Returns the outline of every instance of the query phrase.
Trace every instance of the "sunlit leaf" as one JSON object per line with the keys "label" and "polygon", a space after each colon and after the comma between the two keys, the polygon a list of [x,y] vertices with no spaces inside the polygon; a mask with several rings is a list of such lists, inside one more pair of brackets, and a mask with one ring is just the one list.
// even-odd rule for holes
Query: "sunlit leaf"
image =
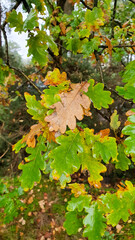
{"label": "sunlit leaf", "polygon": [[88,89],[88,92],[84,93],[92,100],[94,107],[100,110],[102,107],[106,108],[110,107],[107,105],[112,104],[113,100],[110,96],[111,94],[111,92],[103,90],[104,86],[104,84],[103,83],[99,83],[94,86],[94,80],[93,79],[89,80],[90,85]]}

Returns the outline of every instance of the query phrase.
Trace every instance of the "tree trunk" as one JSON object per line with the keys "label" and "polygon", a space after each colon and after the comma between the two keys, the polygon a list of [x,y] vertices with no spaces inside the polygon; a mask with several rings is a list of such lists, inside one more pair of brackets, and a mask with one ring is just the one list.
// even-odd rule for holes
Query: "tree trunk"
{"label": "tree trunk", "polygon": [[[1,2],[0,4],[0,27],[2,23],[2,11]],[[2,40],[1,27],[0,30],[0,49],[2,46]]]}

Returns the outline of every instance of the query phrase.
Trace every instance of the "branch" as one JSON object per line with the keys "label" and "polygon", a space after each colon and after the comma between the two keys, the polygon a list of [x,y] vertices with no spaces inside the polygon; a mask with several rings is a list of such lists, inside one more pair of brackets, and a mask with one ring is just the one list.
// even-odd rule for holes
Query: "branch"
{"label": "branch", "polygon": [[128,0],[131,2],[134,4],[135,4],[135,0]]}
{"label": "branch", "polygon": [[[124,47],[128,48],[126,47],[132,47],[130,48],[135,47],[135,45],[114,45],[113,48],[126,48]],[[104,48],[104,49],[109,47],[106,45],[99,45],[99,48]]]}
{"label": "branch", "polygon": [[98,52],[95,50],[94,53],[96,58],[97,64],[99,68],[100,75],[101,79],[101,81],[104,85],[104,81],[103,72],[100,60]]}
{"label": "branch", "polygon": [[80,0],[80,1],[87,9],[92,10],[92,8],[87,5],[83,0]]}
{"label": "branch", "polygon": [[0,159],[2,159],[6,154],[9,150],[9,146],[6,151],[0,156]]}
{"label": "branch", "polygon": [[94,2],[93,7],[97,7],[98,5],[98,0],[94,0]]}
{"label": "branch", "polygon": [[[15,10],[19,7],[18,6],[22,3],[22,0],[19,0],[15,2],[17,3],[10,9],[10,11]],[[1,26],[0,25],[1,29],[3,28],[4,29],[7,24],[6,18],[5,20]]]}
{"label": "branch", "polygon": [[5,46],[6,56],[6,63],[9,67],[9,56],[8,45],[8,41],[6,33],[6,32],[4,27],[0,29],[2,30],[5,42]]}
{"label": "branch", "polygon": [[114,3],[113,13],[112,18],[112,22],[111,26],[112,24],[112,29],[111,38],[114,38],[114,26],[115,20],[114,22],[115,17],[117,4],[117,0],[115,0]]}
{"label": "branch", "polygon": [[129,103],[133,104],[133,101],[128,99],[126,99],[117,93],[117,91],[115,91],[115,90],[111,88],[106,86],[106,84],[104,85],[107,90],[108,90],[112,93],[113,93],[125,101],[129,102]]}
{"label": "branch", "polygon": [[21,70],[14,67],[9,66],[11,67],[10,68],[16,71],[22,75],[24,78],[25,76],[25,78],[37,91],[38,92],[41,94],[42,94],[42,91],[32,82],[30,78],[29,79],[27,75],[25,75],[25,73],[21,71]]}
{"label": "branch", "polygon": [[100,114],[102,117],[103,118],[106,120],[110,123],[110,119],[104,114],[99,110],[95,108],[94,108],[98,114]]}

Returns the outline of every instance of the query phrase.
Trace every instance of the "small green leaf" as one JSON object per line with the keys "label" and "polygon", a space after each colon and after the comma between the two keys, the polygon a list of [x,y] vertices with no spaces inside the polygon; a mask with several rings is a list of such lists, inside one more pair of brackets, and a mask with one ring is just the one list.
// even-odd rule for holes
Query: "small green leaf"
{"label": "small green leaf", "polygon": [[114,110],[114,112],[111,116],[111,120],[110,124],[111,130],[112,128],[114,132],[118,129],[121,123],[120,124],[120,120],[119,122],[118,119],[119,115],[117,114],[117,110]]}
{"label": "small green leaf", "polygon": [[78,231],[78,229],[83,227],[82,220],[82,218],[79,218],[77,214],[77,212],[70,212],[66,213],[66,221],[64,223],[64,225],[63,225],[66,230],[68,234],[69,235],[76,234]]}
{"label": "small green leaf", "polygon": [[116,139],[112,137],[105,137],[102,139],[101,137],[100,141],[96,141],[93,147],[93,153],[95,158],[100,158],[101,156],[101,158],[105,163],[109,163],[110,158],[112,158],[112,160],[116,160],[117,158],[117,148]]}
{"label": "small green leaf", "polygon": [[38,142],[35,148],[26,148],[26,152],[31,155],[26,158],[25,159],[27,163],[24,164],[20,163],[19,165],[19,169],[21,169],[23,171],[21,176],[20,178],[21,184],[25,191],[32,188],[33,187],[35,182],[40,182],[41,176],[41,170],[45,170],[46,164],[45,159],[46,161],[46,154],[43,154],[44,151],[45,153],[47,149],[46,148],[44,141],[45,141],[44,137],[39,137]]}
{"label": "small green leaf", "polygon": [[55,103],[59,101],[60,101],[60,96],[58,95],[60,92],[61,91],[68,88],[67,81],[65,84],[64,82],[60,84],[56,87],[57,86],[49,86],[49,89],[47,89],[43,90],[44,94],[42,96],[42,101],[45,107],[48,108]]}
{"label": "small green leaf", "polygon": [[90,184],[95,186],[96,187],[100,187],[100,181],[104,180],[102,179],[104,178],[100,175],[101,173],[106,171],[106,167],[97,159],[95,159],[92,155],[92,151],[88,148],[90,147],[86,146],[84,148],[84,152],[79,154],[80,160],[82,164],[82,170],[86,170],[86,168],[89,172],[90,174],[90,178],[89,176],[88,180]]}
{"label": "small green leaf", "polygon": [[[132,122],[132,124],[128,125],[123,128],[122,133],[126,135],[129,135],[124,142],[125,146],[126,144],[126,148],[125,150],[126,154],[135,154],[135,122],[134,124],[135,119],[135,115],[131,116],[127,119]],[[135,111],[135,109],[132,109],[132,111]]]}
{"label": "small green leaf", "polygon": [[53,170],[53,177],[59,179],[64,173],[68,178],[69,176],[69,175],[75,172],[79,169],[80,165],[80,160],[77,153],[83,151],[82,142],[79,132],[76,128],[74,131],[67,131],[65,136],[63,135],[59,136],[56,140],[57,143],[61,145],[57,147],[50,153],[49,157],[54,159],[51,165],[51,166]]}
{"label": "small green leaf", "polygon": [[14,28],[15,26],[15,32],[22,32],[23,30],[23,17],[21,12],[17,13],[16,10],[12,10],[12,12],[8,13],[7,18],[7,22],[9,23],[9,27]]}
{"label": "small green leaf", "polygon": [[123,145],[121,144],[119,144],[118,147],[118,154],[117,158],[118,162],[117,160],[115,164],[116,169],[122,169],[120,170],[125,171],[129,169],[129,165],[131,165],[131,162],[129,158],[127,157],[126,156],[124,151],[125,149]]}
{"label": "small green leaf", "polygon": [[135,102],[135,60],[133,61],[132,61],[126,66],[126,70],[123,75],[123,82],[127,84],[124,85],[124,87],[117,86],[116,89],[120,95],[124,96],[125,99],[133,99],[133,102]]}
{"label": "small green leaf", "polygon": [[86,227],[83,233],[84,238],[85,237],[88,237],[88,240],[101,240],[106,228],[105,219],[103,216],[102,212],[98,209],[98,207],[97,203],[93,203],[90,207],[86,209],[86,212],[89,214],[84,218],[83,222]]}
{"label": "small green leaf", "polygon": [[29,48],[28,53],[29,57],[30,55],[34,56],[32,58],[33,62],[38,62],[41,66],[45,66],[47,64],[48,60],[48,54],[47,50],[48,48],[47,43],[44,36],[45,34],[45,32],[41,31],[35,36],[32,35],[27,41],[27,45]]}
{"label": "small green leaf", "polygon": [[89,89],[88,87],[88,92],[84,93],[85,94],[92,100],[94,107],[100,110],[102,107],[106,108],[110,107],[108,105],[113,103],[113,99],[110,97],[111,93],[111,92],[103,90],[104,86],[104,84],[103,83],[99,83],[94,86],[94,80],[92,79],[88,81],[90,84]]}
{"label": "small green leaf", "polygon": [[97,50],[100,43],[100,41],[99,37],[94,37],[93,39],[87,42],[82,45],[82,54],[83,52],[84,56],[88,56],[94,52],[94,50]]}
{"label": "small green leaf", "polygon": [[44,106],[41,105],[40,101],[37,101],[35,95],[33,95],[33,96],[27,93],[25,93],[25,98],[27,102],[26,105],[28,109],[27,112],[32,115],[32,118],[36,120],[44,121],[44,120],[47,110]]}
{"label": "small green leaf", "polygon": [[37,11],[36,12],[33,8],[28,15],[25,21],[24,20],[23,28],[25,31],[29,30],[33,30],[35,26],[36,28],[38,26],[38,22]]}
{"label": "small green leaf", "polygon": [[119,222],[121,219],[125,222],[127,221],[129,216],[130,216],[130,212],[134,213],[135,211],[134,203],[135,199],[135,188],[133,187],[127,182],[128,185],[127,185],[129,189],[124,191],[124,188],[122,192],[121,188],[117,193],[113,194],[109,193],[106,194],[101,196],[100,198],[102,201],[103,206],[102,207],[106,213],[107,221],[107,223],[113,225],[111,226],[116,226]]}
{"label": "small green leaf", "polygon": [[23,138],[18,141],[14,146],[13,144],[13,152],[14,150],[16,154],[17,153],[21,150],[20,149],[25,147],[26,146],[26,142],[22,143],[22,141],[25,136],[23,136]]}
{"label": "small green leaf", "polygon": [[89,206],[92,199],[93,198],[89,195],[80,195],[80,196],[76,198],[74,197],[72,197],[70,201],[68,203],[67,210],[69,211],[73,211],[78,210],[78,212],[82,212],[84,208],[90,207]]}

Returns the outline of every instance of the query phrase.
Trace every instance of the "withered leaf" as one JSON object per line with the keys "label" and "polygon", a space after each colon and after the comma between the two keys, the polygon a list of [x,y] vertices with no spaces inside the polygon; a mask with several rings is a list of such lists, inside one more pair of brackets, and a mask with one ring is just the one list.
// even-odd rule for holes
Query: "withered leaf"
{"label": "withered leaf", "polygon": [[58,131],[58,130],[62,133],[64,133],[66,130],[66,126],[68,126],[71,130],[75,129],[76,125],[76,117],[78,120],[82,120],[83,118],[83,114],[84,116],[86,111],[88,115],[89,108],[91,103],[89,97],[84,94],[83,93],[83,92],[87,92],[90,84],[86,82],[82,82],[84,83],[72,84],[71,85],[72,91],[65,93],[64,92],[60,94],[59,95],[61,99],[61,102],[58,102],[52,105],[51,108],[54,109],[55,109],[53,113],[45,118],[45,121],[49,122],[49,130],[52,131]]}
{"label": "withered leaf", "polygon": [[35,124],[31,126],[31,129],[29,133],[23,138],[22,143],[26,142],[28,146],[29,147],[30,147],[34,148],[36,144],[36,142],[35,135],[39,136],[41,133],[42,126],[39,122],[38,124]]}

